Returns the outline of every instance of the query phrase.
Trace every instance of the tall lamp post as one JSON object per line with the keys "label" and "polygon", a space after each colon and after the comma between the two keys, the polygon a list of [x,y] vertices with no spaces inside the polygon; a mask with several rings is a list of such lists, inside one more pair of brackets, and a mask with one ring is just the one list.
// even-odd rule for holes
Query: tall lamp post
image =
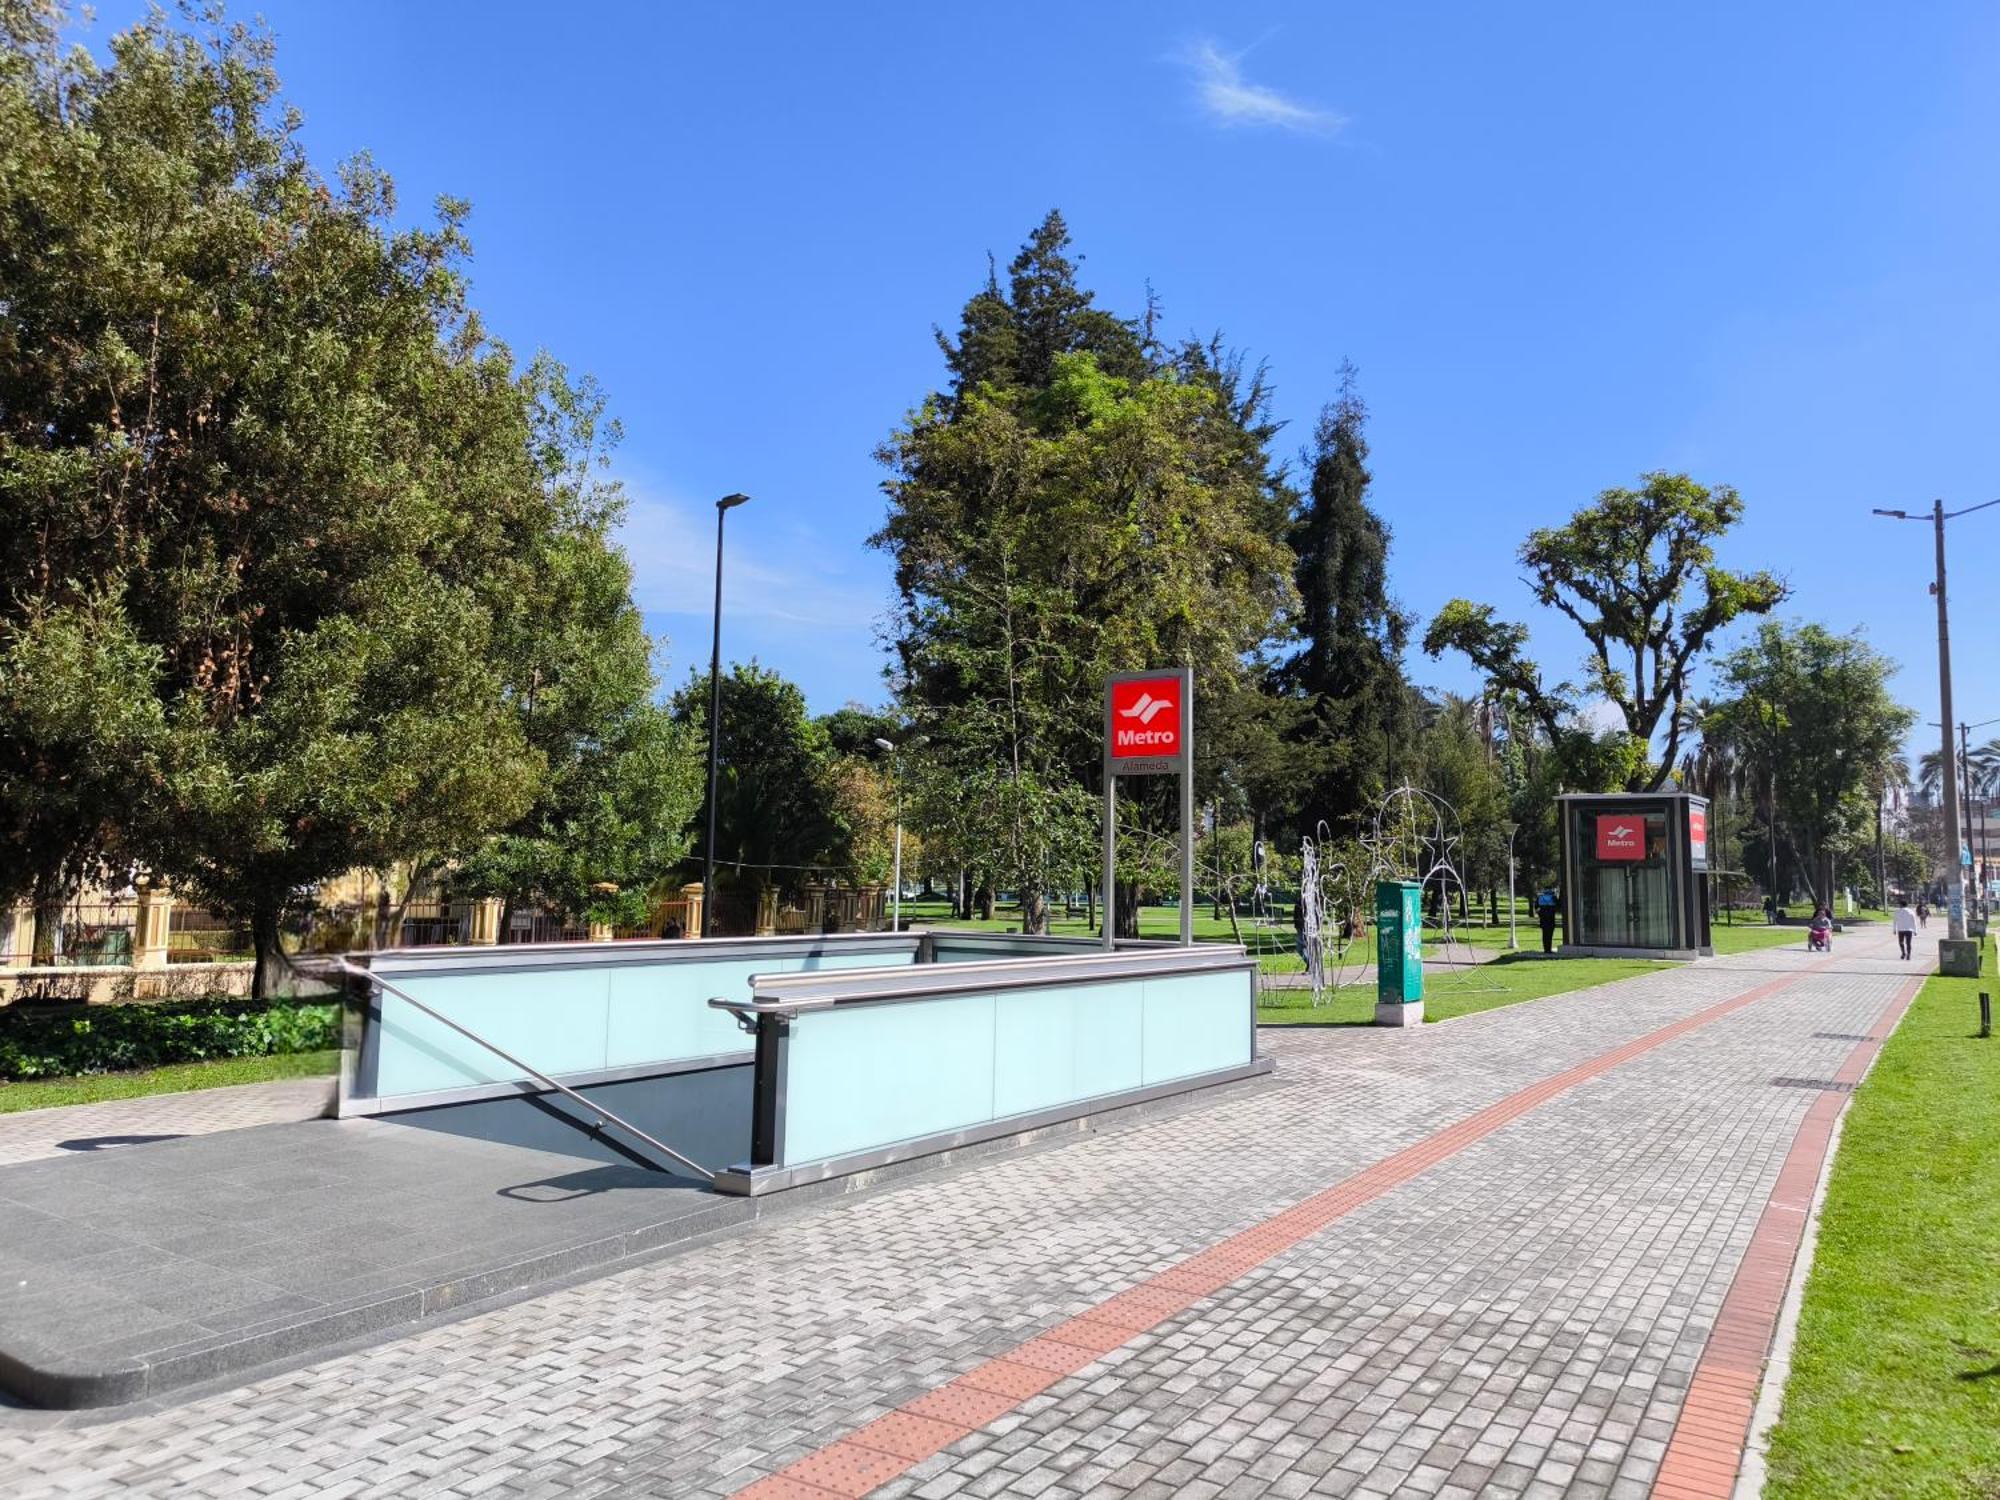
{"label": "tall lamp post", "polygon": [[[1951,672],[1946,574],[1945,521],[2000,504],[2000,498],[1948,513],[1938,498],[1928,517],[1903,511],[1876,508],[1873,513],[1891,518],[1914,521],[1930,520],[1935,530],[1936,577],[1931,589],[1937,600],[1942,749],[1941,774],[1945,803],[1945,822],[1955,839],[1959,824],[1959,792],[1955,768],[1955,749],[1952,736]],[[1965,885],[1963,868],[1952,860],[1948,907],[1948,938],[1961,941],[1965,935]]]}
{"label": "tall lamp post", "polygon": [[[722,598],[724,518],[729,510],[747,502],[750,496],[734,492],[715,501],[718,514],[709,714],[709,739],[706,836],[704,848],[704,898],[711,913],[720,909],[715,884],[716,847],[718,832],[718,804],[720,713],[720,633]],[[712,930],[713,922],[704,922],[704,932]]]}
{"label": "tall lamp post", "polygon": [[1515,874],[1516,870],[1514,844],[1519,825],[1510,821],[1501,825],[1507,839],[1508,892],[1509,902],[1509,951],[1518,951],[1517,920],[1515,900]]}
{"label": "tall lamp post", "polygon": [[877,738],[873,743],[890,757],[891,772],[895,787],[895,824],[892,887],[892,931],[901,932],[900,910],[902,879],[903,826],[902,819],[902,801],[903,791],[900,772],[900,759],[895,745],[885,738]]}

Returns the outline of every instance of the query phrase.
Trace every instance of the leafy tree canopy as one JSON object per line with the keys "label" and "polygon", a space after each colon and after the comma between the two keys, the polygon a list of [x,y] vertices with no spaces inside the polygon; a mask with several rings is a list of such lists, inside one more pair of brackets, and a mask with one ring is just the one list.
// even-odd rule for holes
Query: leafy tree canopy
{"label": "leafy tree canopy", "polygon": [[[1496,689],[1516,697],[1536,716],[1563,755],[1574,787],[1660,789],[1675,771],[1691,666],[1723,628],[1742,615],[1766,614],[1786,598],[1786,585],[1767,572],[1737,573],[1717,565],[1713,545],[1741,519],[1743,504],[1733,487],[1706,487],[1683,475],[1652,472],[1638,489],[1607,489],[1563,526],[1533,531],[1518,553],[1536,602],[1565,614],[1582,631],[1590,649],[1581,683],[1549,683],[1526,653],[1527,627],[1498,619],[1492,606],[1456,598],[1441,609],[1426,631],[1423,647],[1433,658],[1452,648],[1465,655]],[[1600,697],[1615,706],[1623,722],[1622,736],[1609,745],[1577,721],[1587,697]],[[1663,719],[1668,727],[1665,751],[1656,762],[1649,757]]]}
{"label": "leafy tree canopy", "polygon": [[[904,710],[958,786],[994,788],[973,809],[990,821],[982,841],[1004,853],[999,876],[1020,889],[1029,928],[1040,928],[1048,883],[1082,839],[1089,798],[1073,794],[1097,778],[1100,688],[1108,672],[1144,666],[1194,665],[1198,708],[1237,682],[1290,600],[1290,559],[1281,537],[1290,499],[1268,461],[1267,390],[1213,343],[1162,351],[1143,322],[1107,317],[1077,285],[1061,217],[1051,214],[1015,261],[1007,291],[994,279],[968,303],[957,342],[943,340],[954,389],[928,398],[882,448],[890,514],[872,542],[894,557],[898,609],[889,634],[898,657]],[[965,834],[936,829],[933,848],[962,846]]]}
{"label": "leafy tree canopy", "polygon": [[[363,158],[326,181],[309,164],[280,95],[269,37],[202,9],[178,27],[159,12],[112,38],[108,64],[58,44],[63,12],[46,0],[13,0],[0,7],[0,771],[6,840],[45,895],[75,881],[93,859],[137,859],[251,921],[268,984],[282,916],[341,870],[461,855],[531,813],[581,740],[617,732],[618,714],[561,734],[529,700],[565,699],[571,728],[632,695],[585,682],[605,660],[566,643],[623,577],[573,592],[563,573],[606,569],[619,495],[591,477],[615,431],[599,421],[601,399],[546,358],[521,371],[466,303],[465,205],[444,199],[431,226],[397,230],[393,184]],[[135,769],[124,787],[93,771],[39,796],[27,784],[64,760]]]}
{"label": "leafy tree canopy", "polygon": [[1896,667],[1858,633],[1840,634],[1814,623],[1792,626],[1769,620],[1760,625],[1754,640],[1721,660],[1718,674],[1725,693],[1711,719],[1715,729],[1773,788],[1780,829],[1816,899],[1830,899],[1835,857],[1856,843],[1873,837],[1875,794],[1884,767],[1893,757],[1916,716],[1891,698],[1887,684]]}

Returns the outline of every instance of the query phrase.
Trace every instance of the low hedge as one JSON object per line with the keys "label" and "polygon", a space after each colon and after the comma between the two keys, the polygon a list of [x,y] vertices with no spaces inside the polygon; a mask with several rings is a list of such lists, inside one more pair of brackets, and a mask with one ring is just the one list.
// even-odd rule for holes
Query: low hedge
{"label": "low hedge", "polygon": [[0,1009],[0,1081],[142,1069],[192,1061],[319,1051],[340,1045],[339,1009],[336,1004],[214,999],[150,1004],[16,1006]]}

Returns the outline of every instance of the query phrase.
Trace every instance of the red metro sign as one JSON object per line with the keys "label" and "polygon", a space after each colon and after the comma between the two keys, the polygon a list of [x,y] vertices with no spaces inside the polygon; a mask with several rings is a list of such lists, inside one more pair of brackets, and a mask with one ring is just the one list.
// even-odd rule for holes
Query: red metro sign
{"label": "red metro sign", "polygon": [[1114,773],[1179,770],[1186,748],[1185,718],[1187,683],[1184,674],[1154,674],[1113,678],[1108,685],[1106,712],[1107,755]]}
{"label": "red metro sign", "polygon": [[1645,857],[1645,823],[1643,817],[1631,814],[1599,814],[1596,820],[1596,856],[1601,861],[1639,861]]}

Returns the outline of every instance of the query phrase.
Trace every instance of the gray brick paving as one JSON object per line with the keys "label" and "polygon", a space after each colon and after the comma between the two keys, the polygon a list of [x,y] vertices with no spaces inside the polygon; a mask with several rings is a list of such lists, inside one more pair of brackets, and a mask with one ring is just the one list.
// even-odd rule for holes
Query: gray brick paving
{"label": "gray brick paving", "polygon": [[[1805,964],[1789,949],[1675,970],[1407,1033],[1356,1029],[1266,1033],[1286,1083],[1206,1108],[772,1219],[633,1270],[163,1410],[99,1416],[0,1411],[0,1465],[12,1495],[724,1495],[1068,1315],[1527,1083]],[[1911,967],[1880,958],[1888,939],[1848,935],[1836,967],[1650,1052],[1508,1125],[885,1487],[891,1496],[1618,1495],[1642,1493],[1658,1463],[1699,1352],[1811,1091],[1771,1086],[1773,1076],[1826,1076],[1853,1045],[1814,1032],[1864,1032]]]}
{"label": "gray brick paving", "polygon": [[330,1076],[285,1080],[5,1114],[0,1114],[0,1165],[112,1150],[130,1151],[168,1140],[272,1124],[315,1119],[329,1112],[336,1084]]}

